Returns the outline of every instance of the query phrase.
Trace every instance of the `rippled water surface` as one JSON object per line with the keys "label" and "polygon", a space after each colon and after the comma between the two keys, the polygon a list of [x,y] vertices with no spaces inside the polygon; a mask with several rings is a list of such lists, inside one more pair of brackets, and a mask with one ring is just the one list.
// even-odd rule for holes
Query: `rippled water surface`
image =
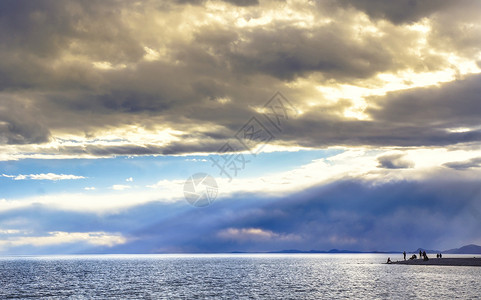
{"label": "rippled water surface", "polygon": [[[347,298],[368,299],[479,299],[481,292],[481,267],[418,266],[384,265],[388,255],[380,254],[248,254],[227,254],[223,255],[125,255],[12,257],[0,257],[0,298],[94,299],[137,299],[141,298],[164,299],[343,299]],[[399,254],[392,254],[390,258],[400,259]]]}

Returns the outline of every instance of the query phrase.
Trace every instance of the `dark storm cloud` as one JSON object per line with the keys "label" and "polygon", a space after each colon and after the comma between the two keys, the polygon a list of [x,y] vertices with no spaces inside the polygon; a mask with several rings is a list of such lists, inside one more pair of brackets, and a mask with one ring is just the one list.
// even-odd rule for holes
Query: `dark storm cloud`
{"label": "dark storm cloud", "polygon": [[446,166],[446,167],[458,170],[463,170],[473,168],[480,168],[481,166],[481,157],[476,157],[478,158],[473,158],[469,160],[463,161],[461,161],[446,163],[443,165]]}
{"label": "dark storm cloud", "polygon": [[202,139],[189,142],[174,142],[165,146],[161,146],[152,144],[139,145],[133,144],[117,145],[113,146],[107,145],[96,145],[74,146],[66,146],[60,147],[51,151],[46,150],[46,153],[53,154],[57,153],[59,151],[64,154],[69,155],[95,156],[104,157],[121,155],[119,156],[136,155],[150,155],[161,154],[165,155],[186,154],[194,152],[205,152],[214,153],[218,151],[224,143],[223,141],[207,140],[209,139],[203,140]]}
{"label": "dark storm cloud", "polygon": [[462,5],[473,1],[441,0],[399,0],[395,1],[373,0],[341,0],[340,2],[343,4],[352,6],[364,12],[372,18],[377,19],[387,19],[392,22],[397,24],[402,23],[408,23],[415,22],[424,17],[428,17],[433,13],[447,7],[455,5]]}
{"label": "dark storm cloud", "polygon": [[[280,199],[260,199],[253,195],[237,195],[231,199],[217,202],[205,209],[194,209],[139,230],[134,234],[139,237],[146,237],[149,247],[157,246],[160,251],[169,249],[180,249],[187,252],[262,251],[289,249],[300,249],[304,250],[317,249],[326,250],[339,247],[361,250],[399,250],[421,246],[448,247],[450,243],[458,244],[477,238],[477,230],[481,213],[477,202],[481,191],[478,182],[398,182],[368,187],[362,183],[354,181],[343,181],[323,187],[314,188]],[[254,234],[243,236],[237,235],[243,229],[258,229],[267,234],[258,236]],[[142,249],[142,242],[118,247],[120,249]],[[413,228],[423,228],[416,237],[412,235]],[[452,194],[456,194],[457,201],[452,201]],[[471,210],[477,213],[472,215],[466,213]],[[463,228],[462,232],[456,232],[456,228]],[[229,232],[234,234],[229,237]]]}
{"label": "dark storm cloud", "polygon": [[234,67],[244,73],[248,73],[253,71],[268,74],[283,80],[291,80],[315,72],[321,72],[325,77],[338,79],[349,78],[366,78],[376,73],[396,67],[392,50],[379,40],[374,39],[365,41],[361,43],[351,40],[347,31],[341,26],[337,25],[327,26],[317,30],[304,30],[298,28],[273,24],[273,27],[281,28],[274,35],[271,28],[257,30],[247,35],[249,41],[230,54],[232,63]]}
{"label": "dark storm cloud", "polygon": [[376,120],[396,124],[433,126],[449,128],[477,126],[480,122],[481,108],[479,97],[481,93],[481,75],[472,75],[463,80],[458,80],[451,83],[446,83],[438,87],[431,87],[414,89],[406,91],[396,92],[391,93],[384,97],[377,99],[377,105],[381,108],[369,110],[370,115]]}
{"label": "dark storm cloud", "polygon": [[378,167],[389,169],[397,169],[410,168],[414,167],[414,162],[405,159],[405,155],[401,153],[397,154],[385,155],[378,158],[379,165]]}
{"label": "dark storm cloud", "polygon": [[[15,220],[18,226],[23,226],[37,236],[54,231],[77,232],[118,232],[129,239],[128,243],[111,248],[105,247],[86,248],[83,244],[69,251],[97,253],[105,252],[114,253],[195,252],[266,251],[289,249],[309,250],[313,249],[326,250],[337,248],[356,250],[392,250],[415,249],[419,247],[450,248],[478,240],[481,215],[480,201],[481,191],[478,181],[450,181],[433,179],[421,181],[399,181],[372,185],[353,179],[338,182],[320,187],[313,187],[302,192],[278,198],[266,198],[251,194],[238,194],[226,199],[217,200],[213,205],[202,209],[191,207],[186,203],[163,204],[152,203],[104,215],[68,212],[45,208],[39,205],[29,208],[0,213],[2,223],[7,224]],[[31,248],[16,253],[30,253],[40,250]],[[64,251],[54,247],[48,250],[56,253]],[[11,247],[10,252],[19,250]]]}
{"label": "dark storm cloud", "polygon": [[42,122],[41,112],[35,107],[31,106],[28,99],[27,100],[8,95],[0,95],[0,144],[37,144],[47,142],[51,136],[49,131]]}
{"label": "dark storm cloud", "polygon": [[[120,15],[121,1],[98,1],[90,3],[79,1],[54,1],[42,0],[33,2],[27,1],[7,1],[0,3],[0,37],[2,41],[0,52],[2,58],[0,78],[4,89],[28,86],[36,86],[51,83],[55,81],[63,81],[58,76],[58,70],[51,68],[51,64],[63,54],[68,53],[79,55],[88,55],[95,61],[107,60],[113,62],[135,61],[141,58],[144,52],[140,44],[132,38],[133,34],[122,20]],[[69,75],[66,80],[79,80],[82,65],[61,66],[60,71],[65,75]],[[68,70],[78,73],[70,75]]]}
{"label": "dark storm cloud", "polygon": [[239,6],[247,6],[258,5],[259,3],[259,1],[257,0],[223,0],[226,2]]}
{"label": "dark storm cloud", "polygon": [[290,121],[283,129],[282,133],[277,136],[285,142],[296,143],[303,146],[312,147],[339,145],[353,146],[360,145],[387,146],[401,146],[405,147],[414,146],[444,146],[462,143],[477,142],[481,141],[481,131],[477,130],[466,132],[448,132],[444,129],[454,124],[434,124],[424,123],[420,120],[418,124],[398,124],[387,121],[380,120],[366,121],[354,121],[326,119],[325,118],[305,115],[303,119]]}
{"label": "dark storm cloud", "polygon": [[[260,1],[256,0],[221,0],[224,2],[229,3],[234,5],[243,7],[247,6],[258,5]],[[203,4],[207,1],[205,0],[174,0],[174,2],[182,4],[193,4],[198,5]]]}
{"label": "dark storm cloud", "polygon": [[412,23],[420,21],[424,18],[429,18],[432,23],[433,29],[429,36],[429,40],[431,45],[447,50],[458,51],[470,56],[475,55],[479,52],[481,43],[481,33],[479,26],[473,25],[479,22],[479,16],[481,12],[481,2],[476,0],[401,0],[395,1],[373,0],[342,0],[341,4],[353,7],[364,12],[371,18],[375,20],[382,20],[387,19],[395,24]]}

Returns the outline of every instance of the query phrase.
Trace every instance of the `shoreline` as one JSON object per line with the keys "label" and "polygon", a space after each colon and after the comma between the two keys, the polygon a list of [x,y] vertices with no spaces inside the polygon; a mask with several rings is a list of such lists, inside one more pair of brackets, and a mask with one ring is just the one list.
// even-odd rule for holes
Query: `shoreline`
{"label": "shoreline", "polygon": [[416,259],[410,260],[410,259],[399,261],[394,261],[389,264],[406,265],[424,265],[447,266],[477,266],[481,267],[481,257],[475,257],[471,258],[431,258],[425,262],[423,259]]}

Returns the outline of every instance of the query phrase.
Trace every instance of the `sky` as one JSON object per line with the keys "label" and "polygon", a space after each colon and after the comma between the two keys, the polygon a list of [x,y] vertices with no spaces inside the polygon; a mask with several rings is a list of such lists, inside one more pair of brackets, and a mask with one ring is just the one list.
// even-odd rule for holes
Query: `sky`
{"label": "sky", "polygon": [[[445,250],[468,244],[481,244],[481,1],[471,0],[321,0],[315,1],[285,0],[163,0],[47,1],[2,0],[0,4],[0,255],[95,253],[170,253],[345,249],[361,251],[407,251],[421,248]],[[201,207],[189,203],[191,189],[213,200]]]}

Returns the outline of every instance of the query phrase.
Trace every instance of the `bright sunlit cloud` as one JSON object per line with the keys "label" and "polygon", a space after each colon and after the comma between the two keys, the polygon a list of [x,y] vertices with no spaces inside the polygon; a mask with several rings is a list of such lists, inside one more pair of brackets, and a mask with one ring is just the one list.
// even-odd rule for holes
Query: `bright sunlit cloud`
{"label": "bright sunlit cloud", "polygon": [[48,173],[44,174],[26,174],[12,175],[2,174],[1,176],[9,178],[11,178],[14,180],[49,180],[53,181],[62,180],[73,180],[84,179],[87,177],[68,174],[61,174]]}
{"label": "bright sunlit cloud", "polygon": [[[27,245],[37,246],[47,246],[67,244],[78,243],[83,243],[87,245],[106,246],[112,246],[125,243],[128,240],[120,234],[114,234],[103,232],[50,232],[45,236],[16,236],[4,238],[0,242],[0,251],[7,247],[15,247]],[[18,233],[15,231],[9,231],[9,233]]]}

